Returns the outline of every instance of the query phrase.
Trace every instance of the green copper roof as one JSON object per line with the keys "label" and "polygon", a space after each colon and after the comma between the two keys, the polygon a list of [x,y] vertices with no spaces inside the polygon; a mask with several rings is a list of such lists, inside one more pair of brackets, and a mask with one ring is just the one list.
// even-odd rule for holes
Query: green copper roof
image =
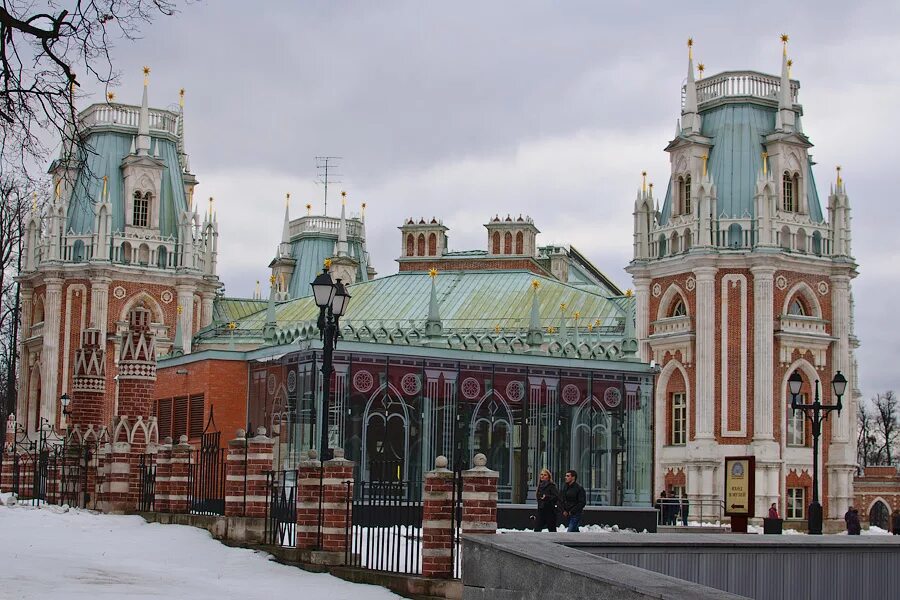
{"label": "green copper roof", "polygon": [[[79,171],[72,199],[69,204],[67,227],[77,234],[90,233],[94,227],[94,206],[98,199],[103,183],[102,179],[104,175],[108,177],[108,196],[112,207],[113,231],[124,231],[124,179],[120,168],[122,161],[130,152],[133,136],[125,133],[102,131],[92,133],[88,139],[90,150],[82,161],[83,165]],[[160,192],[160,233],[164,236],[177,236],[177,215],[186,209],[186,203],[176,143],[166,139],[153,138],[151,144],[151,154],[158,154],[165,165]]]}
{"label": "green copper roof", "polygon": [[[738,218],[755,217],[754,195],[757,178],[761,171],[765,136],[775,131],[776,109],[751,103],[729,103],[701,112],[702,120],[701,134],[711,139],[713,144],[709,154],[708,169],[717,190],[717,217]],[[822,212],[810,164],[808,174],[807,197],[811,221],[822,222]],[[667,223],[671,214],[672,192],[670,180],[661,212],[660,223]]]}
{"label": "green copper roof", "polygon": [[[289,295],[293,298],[301,298],[311,295],[311,289],[310,284],[323,267],[324,260],[334,256],[335,244],[337,236],[319,235],[306,235],[292,242],[292,256],[297,262],[289,286]],[[348,253],[359,262],[359,268],[357,274],[357,281],[366,281],[368,277],[366,256],[359,241],[350,238],[348,242]]]}
{"label": "green copper roof", "polygon": [[217,298],[214,304],[213,313],[213,323],[226,323],[240,320],[260,311],[265,310],[267,305],[267,301],[263,300],[235,298]]}

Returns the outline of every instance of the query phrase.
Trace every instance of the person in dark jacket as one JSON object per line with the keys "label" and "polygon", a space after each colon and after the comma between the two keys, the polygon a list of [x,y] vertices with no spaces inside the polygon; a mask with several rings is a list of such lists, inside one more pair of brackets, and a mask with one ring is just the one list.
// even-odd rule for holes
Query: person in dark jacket
{"label": "person in dark jacket", "polygon": [[686,491],[682,491],[680,497],[680,513],[682,525],[686,527],[688,526],[689,508],[689,500],[685,492]]}
{"label": "person in dark jacket", "polygon": [[559,499],[559,491],[552,479],[552,475],[548,469],[543,469],[540,474],[540,478],[536,493],[537,505],[538,507],[534,531],[539,532],[545,528],[551,532],[555,532],[557,527],[557,510]]}
{"label": "person in dark jacket", "polygon": [[893,535],[900,535],[900,510],[895,509],[892,514],[891,525],[891,530]]}
{"label": "person in dark jacket", "polygon": [[666,506],[666,490],[661,491],[659,496],[654,504],[654,508],[658,511],[658,525],[667,525],[666,520],[666,516],[665,512]]}
{"label": "person in dark jacket", "polygon": [[848,535],[860,535],[861,531],[861,526],[858,511],[852,505],[844,515]]}
{"label": "person in dark jacket", "polygon": [[563,514],[564,523],[566,523],[568,532],[578,532],[583,510],[586,505],[586,494],[584,489],[581,485],[577,483],[577,474],[574,470],[570,470],[565,473],[565,481],[560,493],[560,498]]}
{"label": "person in dark jacket", "polygon": [[770,507],[768,511],[768,518],[771,519],[778,519],[780,518],[777,507],[777,504],[773,502]]}

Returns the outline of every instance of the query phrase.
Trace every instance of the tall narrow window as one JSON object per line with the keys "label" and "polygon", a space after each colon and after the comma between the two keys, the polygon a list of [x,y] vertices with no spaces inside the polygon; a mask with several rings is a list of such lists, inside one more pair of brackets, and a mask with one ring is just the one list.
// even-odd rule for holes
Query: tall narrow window
{"label": "tall narrow window", "polygon": [[673,216],[681,214],[682,208],[684,204],[685,192],[685,180],[682,176],[678,178],[677,188],[676,203],[673,209]]}
{"label": "tall narrow window", "polygon": [[786,515],[787,519],[791,519],[800,520],[804,519],[806,490],[803,488],[787,488],[787,498]]}
{"label": "tall narrow window", "polygon": [[516,254],[524,254],[524,239],[522,231],[516,233],[516,251],[515,249]]}
{"label": "tall narrow window", "polygon": [[415,240],[413,234],[409,233],[407,237],[406,252],[406,256],[413,256],[415,247]]}
{"label": "tall narrow window", "polygon": [[686,440],[687,410],[685,394],[682,391],[671,395],[671,413],[672,417],[671,441],[671,445],[686,445]]}
{"label": "tall narrow window", "polygon": [[794,180],[788,172],[783,173],[783,210],[786,212],[795,212],[795,197]]}
{"label": "tall narrow window", "polygon": [[511,232],[506,232],[504,235],[504,248],[503,253],[508,255],[512,253],[512,236]]}
{"label": "tall narrow window", "polygon": [[437,253],[437,239],[435,233],[430,233],[428,241],[428,256],[435,256]]}
{"label": "tall narrow window", "polygon": [[132,224],[136,227],[148,227],[149,206],[151,194],[148,192],[142,196],[137,190],[134,195],[133,214]]}
{"label": "tall narrow window", "polygon": [[[802,410],[794,411],[790,409],[790,403],[788,403],[787,439],[786,441],[788,446],[796,446],[800,447],[805,446],[806,439],[805,430],[805,414]],[[804,394],[800,394],[798,397],[798,403],[805,403],[806,399]]]}
{"label": "tall narrow window", "polygon": [[799,298],[795,298],[789,306],[788,313],[789,315],[798,316],[806,316],[806,311],[802,303]]}
{"label": "tall narrow window", "polygon": [[682,207],[684,214],[690,214],[692,210],[691,203],[691,175],[689,174],[685,176],[684,193]]}
{"label": "tall narrow window", "polygon": [[801,188],[799,178],[799,174],[795,174],[793,177],[794,205],[794,212],[804,212],[802,208],[801,195]]}
{"label": "tall narrow window", "polygon": [[495,231],[492,237],[492,254],[500,254],[500,236],[499,232]]}
{"label": "tall narrow window", "polygon": [[419,234],[417,240],[417,256],[426,256],[426,242],[424,234]]}

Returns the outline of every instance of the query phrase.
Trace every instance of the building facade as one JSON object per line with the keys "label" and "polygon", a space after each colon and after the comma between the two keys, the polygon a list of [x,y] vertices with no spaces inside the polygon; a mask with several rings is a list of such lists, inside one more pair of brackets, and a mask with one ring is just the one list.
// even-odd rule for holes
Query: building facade
{"label": "building facade", "polygon": [[640,358],[660,365],[655,397],[656,490],[678,488],[698,502],[719,502],[724,496],[724,457],[755,455],[756,517],[762,517],[774,501],[785,518],[803,520],[811,498],[812,458],[810,423],[791,412],[787,378],[796,371],[803,377],[802,399],[810,403],[817,392],[825,403],[833,403],[830,381],[839,370],[850,382],[841,413],[832,414],[822,434],[819,476],[826,519],[838,519],[853,502],[853,478],[856,467],[855,422],[857,387],[851,282],[857,273],[851,250],[849,199],[839,170],[823,208],[812,172],[811,143],[802,126],[803,107],[798,103],[799,82],[790,78],[786,42],[780,77],[750,71],[726,72],[696,81],[690,56],[676,136],[667,145],[672,170],[661,209],[646,183],[639,190],[634,213],[634,258],[627,269],[634,279]]}

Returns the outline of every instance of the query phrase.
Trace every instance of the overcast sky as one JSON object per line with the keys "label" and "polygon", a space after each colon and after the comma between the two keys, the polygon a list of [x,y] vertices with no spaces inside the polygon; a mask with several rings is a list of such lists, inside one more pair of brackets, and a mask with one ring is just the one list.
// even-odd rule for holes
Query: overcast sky
{"label": "overcast sky", "polygon": [[[583,252],[624,289],[632,286],[624,269],[632,255],[632,208],[644,168],[663,194],[669,171],[664,145],[673,137],[686,65],[686,38],[695,38],[695,60],[705,62],[707,76],[728,68],[780,72],[781,32],[789,33],[794,78],[800,79],[805,131],[811,138],[819,192],[824,204],[836,165],[841,164],[853,211],[854,253],[860,266],[854,285],[861,385],[864,395],[900,387],[900,377],[890,361],[900,356],[895,305],[900,291],[897,193],[900,175],[897,151],[900,98],[900,4],[888,2],[805,2],[693,3],[525,2],[367,2],[256,2],[213,0],[185,5],[176,17],[158,19],[137,43],[120,42],[112,53],[122,75],[117,100],[139,103],[142,65],[151,65],[151,106],[174,105],[179,87],[185,87],[187,149],[200,182],[196,198],[215,197],[220,224],[219,269],[229,295],[251,295],[257,278],[264,281],[280,235],[285,192],[293,193],[292,215],[300,215],[307,201],[322,210],[322,190],[315,183],[315,155],[339,155],[351,212],[366,202],[370,254],[380,275],[394,273],[400,246],[398,227],[406,216],[440,217],[448,227],[451,250],[485,247],[484,223],[493,213],[532,216],[541,231],[540,243],[570,243]],[[340,210],[336,193],[328,214]]]}

